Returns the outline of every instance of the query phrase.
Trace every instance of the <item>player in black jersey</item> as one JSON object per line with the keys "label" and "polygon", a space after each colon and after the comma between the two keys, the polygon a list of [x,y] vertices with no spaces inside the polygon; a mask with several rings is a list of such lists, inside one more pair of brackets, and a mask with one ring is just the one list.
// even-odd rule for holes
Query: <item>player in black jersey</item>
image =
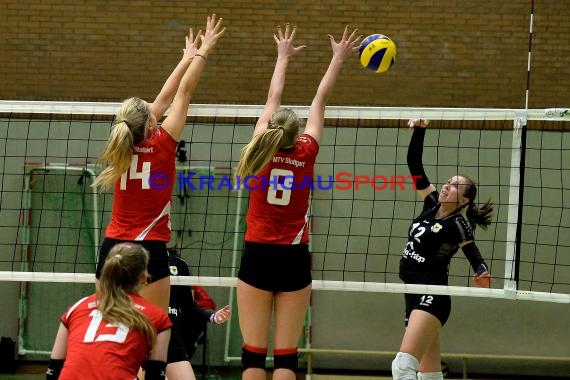
{"label": "player in black jersey", "polygon": [[[424,171],[422,160],[424,137],[428,121],[418,119],[407,122],[413,132],[408,151],[407,160],[410,172],[416,179],[416,190],[424,202],[422,212],[413,222],[409,230],[407,243],[400,262],[400,278],[406,283],[417,284],[448,285],[448,266],[453,255],[461,248],[469,261],[475,273],[474,278],[475,285],[479,287],[489,287],[491,280],[488,268],[474,241],[473,231],[478,225],[484,229],[490,224],[493,206],[490,200],[480,207],[475,204],[477,190],[472,180],[467,177],[458,175],[450,178],[438,194],[434,185],[430,183]],[[406,328],[399,352],[392,363],[392,374],[394,379],[402,380],[431,379],[443,379],[441,368],[439,333],[450,315],[451,301],[449,296],[425,294],[405,294],[406,309],[405,318]],[[466,221],[461,211],[466,208]]]}
{"label": "player in black jersey", "polygon": [[[170,293],[169,312],[170,319],[173,324],[171,331],[171,337],[169,343],[167,360],[166,375],[169,380],[196,380],[195,375],[190,362],[191,357],[195,349],[194,345],[197,332],[192,330],[196,328],[195,320],[199,320],[219,324],[226,322],[232,315],[228,304],[217,311],[200,308],[194,299],[191,286],[173,285]],[[174,249],[168,249],[170,272],[171,276],[191,276],[188,264],[181,258]]]}

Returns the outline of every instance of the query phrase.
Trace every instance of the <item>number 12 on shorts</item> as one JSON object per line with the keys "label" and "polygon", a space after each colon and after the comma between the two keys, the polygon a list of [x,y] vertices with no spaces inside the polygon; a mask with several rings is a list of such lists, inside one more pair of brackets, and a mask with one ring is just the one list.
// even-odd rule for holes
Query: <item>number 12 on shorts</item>
{"label": "number 12 on shorts", "polygon": [[433,296],[431,295],[422,295],[420,299],[420,306],[431,306],[433,301]]}

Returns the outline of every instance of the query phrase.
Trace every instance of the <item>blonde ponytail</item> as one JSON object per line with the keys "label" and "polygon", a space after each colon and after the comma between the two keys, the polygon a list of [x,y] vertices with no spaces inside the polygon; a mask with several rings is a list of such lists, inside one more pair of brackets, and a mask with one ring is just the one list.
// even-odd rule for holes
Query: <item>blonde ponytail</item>
{"label": "blonde ponytail", "polygon": [[135,145],[142,141],[146,138],[146,129],[151,115],[149,105],[141,99],[132,97],[124,101],[116,117],[117,121],[112,128],[104,150],[98,159],[98,164],[105,168],[97,177],[92,186],[99,187],[103,190],[107,190],[112,187],[115,182],[130,166],[132,154]]}
{"label": "blonde ponytail", "polygon": [[106,322],[116,324],[123,324],[130,328],[139,330],[146,337],[150,348],[154,345],[156,338],[156,331],[150,320],[136,308],[134,303],[128,293],[137,293],[141,285],[141,276],[145,274],[148,263],[148,252],[139,244],[122,243],[114,246],[109,252],[101,273],[99,281],[98,308]]}
{"label": "blonde ponytail", "polygon": [[279,148],[279,144],[284,134],[284,130],[279,128],[274,129],[267,129],[253,137],[250,143],[248,144],[242,149],[240,161],[236,170],[236,177],[244,178],[250,175],[255,175],[268,164]]}
{"label": "blonde ponytail", "polygon": [[133,136],[126,122],[122,121],[113,127],[109,138],[106,145],[105,149],[98,159],[98,164],[106,167],[96,178],[93,185],[99,187],[104,191],[112,187],[116,180],[129,168],[134,147]]}
{"label": "blonde ponytail", "polygon": [[248,176],[258,174],[271,160],[277,151],[281,149],[294,146],[296,137],[302,124],[300,120],[293,110],[287,108],[283,108],[276,111],[269,120],[267,129],[254,136],[250,142],[242,149],[240,160],[235,174],[237,183],[238,177],[241,181]]}

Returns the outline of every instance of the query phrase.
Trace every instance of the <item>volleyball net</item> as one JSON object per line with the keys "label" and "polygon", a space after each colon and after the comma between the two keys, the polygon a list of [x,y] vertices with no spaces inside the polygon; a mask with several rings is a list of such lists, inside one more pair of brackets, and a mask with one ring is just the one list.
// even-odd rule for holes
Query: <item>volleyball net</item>
{"label": "volleyball net", "polygon": [[[570,115],[562,110],[390,108],[327,107],[325,131],[315,169],[310,218],[314,289],[377,292],[426,292],[451,295],[570,302],[570,178],[570,141],[568,134]],[[20,333],[31,330],[36,341],[43,332],[50,343],[54,336],[41,323],[47,307],[58,315],[72,301],[92,291],[98,248],[111,215],[112,193],[98,193],[91,185],[100,169],[94,164],[102,151],[119,103],[30,102],[4,101],[0,103],[0,219],[3,232],[0,236],[0,280],[19,283]],[[152,177],[157,190],[167,181],[175,181],[171,217],[173,235],[170,244],[191,264],[193,276],[174,279],[175,283],[234,287],[242,248],[248,199],[247,189],[233,190],[231,178],[242,148],[249,141],[262,106],[192,105],[178,150],[176,178]],[[478,202],[491,198],[495,204],[492,225],[485,231],[477,229],[475,238],[495,280],[490,289],[473,288],[471,267],[460,251],[450,264],[450,286],[404,285],[398,278],[398,264],[406,243],[409,225],[421,207],[407,169],[406,154],[410,136],[407,120],[419,117],[432,120],[425,139],[424,164],[427,175],[438,188],[452,176],[463,173],[478,183]],[[307,117],[308,107],[291,106],[302,117]],[[34,343],[26,342],[26,349],[34,351]]]}

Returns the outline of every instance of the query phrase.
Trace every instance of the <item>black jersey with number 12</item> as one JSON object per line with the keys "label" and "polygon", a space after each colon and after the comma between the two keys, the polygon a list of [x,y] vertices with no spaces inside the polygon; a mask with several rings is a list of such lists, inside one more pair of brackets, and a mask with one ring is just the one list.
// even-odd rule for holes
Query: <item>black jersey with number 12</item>
{"label": "black jersey with number 12", "polygon": [[473,233],[469,225],[459,211],[442,219],[436,219],[435,216],[441,205],[438,201],[438,192],[434,191],[425,198],[422,212],[413,222],[408,232],[408,240],[400,262],[400,278],[407,283],[441,285],[448,285],[448,269],[451,258],[458,251],[460,243],[474,240]]}

